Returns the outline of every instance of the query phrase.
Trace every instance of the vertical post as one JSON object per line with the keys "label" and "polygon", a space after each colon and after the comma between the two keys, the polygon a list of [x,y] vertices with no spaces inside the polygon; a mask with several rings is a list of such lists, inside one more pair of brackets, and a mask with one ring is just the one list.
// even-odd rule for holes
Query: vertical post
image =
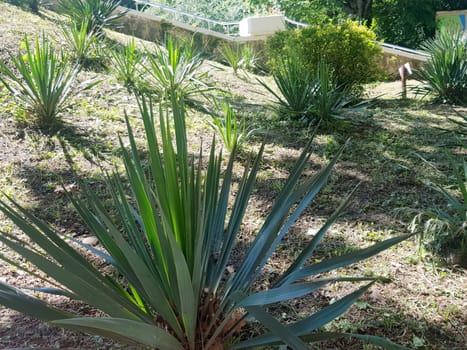
{"label": "vertical post", "polygon": [[402,65],[399,69],[400,79],[401,77],[402,94],[401,92],[402,99],[406,99],[407,97],[407,75],[407,71],[404,65]]}
{"label": "vertical post", "polygon": [[401,79],[402,87],[402,91],[401,96],[402,94],[402,99],[406,99],[407,97],[407,76],[412,74],[412,68],[410,64],[410,61],[399,67],[399,72]]}

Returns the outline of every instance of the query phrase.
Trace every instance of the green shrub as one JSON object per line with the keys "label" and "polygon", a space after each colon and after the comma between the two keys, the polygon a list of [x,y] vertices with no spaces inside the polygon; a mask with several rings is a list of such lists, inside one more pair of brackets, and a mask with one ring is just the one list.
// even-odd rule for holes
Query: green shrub
{"label": "green shrub", "polygon": [[71,19],[79,28],[82,26],[86,26],[88,33],[92,33],[97,36],[101,36],[104,34],[103,29],[106,28],[112,28],[116,26],[118,20],[128,11],[117,11],[120,1],[118,0],[59,0],[59,7],[61,13]]}
{"label": "green shrub", "polygon": [[[268,286],[262,283],[257,287],[262,271],[292,225],[328,180],[335,160],[313,176],[303,176],[312,148],[311,141],[305,148],[260,229],[241,260],[236,259],[235,273],[229,273],[231,260],[259,167],[264,145],[239,179],[238,187],[234,183],[234,151],[225,165],[213,142],[207,162],[201,150],[199,157],[190,155],[186,137],[184,107],[174,98],[171,104],[172,116],[165,109],[160,109],[158,133],[155,127],[152,106],[144,100],[139,102],[146,135],[149,164],[143,165],[130,124],[127,118],[130,148],[121,147],[131,198],[125,193],[120,174],[115,173],[108,181],[117,215],[108,213],[103,202],[88,188],[83,198],[72,198],[73,203],[90,230],[98,237],[106,251],[81,244],[116,269],[113,274],[103,274],[70,245],[75,239],[60,236],[48,225],[40,221],[12,200],[8,203],[0,199],[0,210],[24,231],[27,239],[1,231],[0,242],[16,252],[46,274],[36,274],[25,264],[16,264],[52,286],[41,291],[80,300],[102,311],[106,317],[84,317],[59,309],[0,281],[0,304],[49,322],[54,325],[108,337],[144,348],[157,348],[163,350],[245,348],[275,346],[285,344],[294,349],[306,349],[306,343],[339,337],[353,337],[394,348],[401,348],[383,339],[372,336],[323,332],[322,327],[342,314],[380,278],[372,276],[358,277],[320,277],[324,273],[363,260],[405,239],[408,235],[389,239],[366,248],[318,261],[310,258],[331,224],[338,216],[348,200],[343,203],[302,250],[293,264]],[[345,296],[298,321],[284,325],[268,310],[268,306],[308,295],[327,284],[341,282],[359,282]],[[254,319],[261,325],[258,335],[238,336],[247,322]],[[238,189],[234,196],[231,192],[233,187]]]}
{"label": "green shrub", "polygon": [[297,54],[307,69],[316,72],[318,65],[322,62],[328,65],[335,77],[337,85],[357,90],[361,89],[361,84],[376,80],[383,76],[377,65],[382,56],[382,51],[377,42],[375,34],[366,27],[350,20],[346,20],[337,25],[329,23],[318,25],[312,25],[305,28],[274,34],[267,42],[269,62],[272,71],[278,69],[278,63],[283,55]]}
{"label": "green shrub", "polygon": [[432,94],[439,100],[443,102],[462,104],[467,104],[467,37],[463,36],[463,32],[456,32],[442,31],[436,38],[428,41],[422,45],[422,48],[430,54],[429,60],[420,69],[416,71],[416,79],[420,81],[423,85],[417,91],[424,94]]}
{"label": "green shrub", "polygon": [[35,48],[31,49],[27,36],[22,43],[25,53],[21,52],[16,56],[10,56],[14,69],[10,69],[6,63],[0,60],[0,82],[8,89],[19,105],[25,111],[26,117],[31,117],[40,128],[49,128],[57,122],[57,116],[70,105],[69,100],[77,91],[89,88],[91,84],[73,90],[73,84],[79,69],[77,65],[70,66],[62,55],[57,55],[43,35],[41,45],[37,36],[35,40]]}

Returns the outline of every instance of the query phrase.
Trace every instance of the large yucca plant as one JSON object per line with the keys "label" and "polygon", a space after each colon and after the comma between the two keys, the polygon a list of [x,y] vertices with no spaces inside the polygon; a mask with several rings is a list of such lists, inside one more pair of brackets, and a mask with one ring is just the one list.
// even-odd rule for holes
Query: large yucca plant
{"label": "large yucca plant", "polygon": [[424,94],[431,94],[440,100],[444,102],[463,104],[467,104],[467,37],[461,32],[441,31],[436,38],[429,40],[421,47],[430,54],[430,58],[416,73],[416,77],[423,85],[417,90]]}
{"label": "large yucca plant", "polygon": [[62,55],[56,53],[43,35],[40,44],[37,36],[35,40],[35,47],[31,47],[27,37],[23,40],[24,51],[10,57],[14,69],[10,68],[7,63],[0,60],[0,82],[5,86],[28,116],[41,128],[48,128],[57,122],[59,113],[70,106],[70,99],[75,91],[90,88],[92,84],[85,84],[73,90],[73,84],[79,71],[78,65],[69,65]]}
{"label": "large yucca plant", "polygon": [[[58,309],[24,293],[19,289],[0,282],[0,304],[49,322],[54,325],[100,335],[144,347],[172,350],[181,349],[244,349],[286,344],[294,349],[306,349],[309,342],[339,337],[354,337],[396,349],[402,348],[378,337],[323,332],[322,327],[343,313],[377,281],[378,277],[326,277],[321,274],[367,258],[409,237],[396,237],[367,248],[316,262],[310,258],[331,224],[335,221],[348,199],[342,204],[303,249],[288,269],[263,290],[256,289],[264,267],[295,221],[326,182],[336,160],[313,176],[303,176],[311,151],[311,142],[305,148],[262,225],[241,261],[237,261],[235,269],[229,266],[259,167],[264,146],[246,168],[233,195],[235,149],[224,168],[221,154],[216,154],[214,142],[206,161],[202,152],[197,156],[188,154],[184,106],[174,96],[171,107],[172,115],[161,108],[157,133],[151,104],[143,99],[139,103],[147,141],[148,165],[141,158],[128,120],[129,148],[121,148],[131,194],[127,194],[118,173],[108,179],[115,211],[110,215],[103,202],[90,190],[86,190],[82,198],[72,198],[73,203],[85,223],[98,238],[104,248],[100,250],[81,244],[116,269],[114,275],[103,274],[70,245],[71,240],[61,236],[14,201],[0,201],[0,209],[28,236],[24,240],[4,231],[0,236],[0,242],[15,251],[46,274],[35,274],[51,288],[41,290],[82,301],[104,312],[106,317],[84,317]],[[298,321],[283,326],[267,307],[307,295],[329,283],[358,283],[346,296]],[[241,340],[237,335],[250,319],[259,322],[265,329],[261,334]],[[3,256],[5,260],[34,275],[33,271]]]}

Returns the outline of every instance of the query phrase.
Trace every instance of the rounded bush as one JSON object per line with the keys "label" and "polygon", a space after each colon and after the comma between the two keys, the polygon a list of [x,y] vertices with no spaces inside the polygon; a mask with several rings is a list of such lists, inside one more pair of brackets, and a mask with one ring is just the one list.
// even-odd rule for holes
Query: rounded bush
{"label": "rounded bush", "polygon": [[328,23],[319,25],[313,25],[300,29],[277,33],[268,40],[267,45],[270,66],[273,71],[278,68],[281,56],[291,53],[298,54],[305,67],[312,71],[316,71],[319,64],[323,63],[330,67],[337,80],[337,84],[350,88],[360,88],[363,83],[374,81],[383,76],[377,62],[382,57],[382,50],[376,41],[376,34],[365,26],[349,19],[337,24]]}

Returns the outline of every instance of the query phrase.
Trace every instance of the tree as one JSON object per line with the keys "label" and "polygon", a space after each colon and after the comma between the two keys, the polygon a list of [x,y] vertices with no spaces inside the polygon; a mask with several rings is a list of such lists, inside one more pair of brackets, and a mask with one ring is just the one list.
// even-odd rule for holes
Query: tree
{"label": "tree", "polygon": [[370,24],[372,19],[372,14],[373,0],[341,0],[345,9],[348,13],[366,21]]}
{"label": "tree", "polygon": [[425,0],[421,1],[405,0],[375,0],[373,8],[373,12],[375,21],[375,31],[380,39],[382,39],[389,43],[399,45],[415,48],[419,47],[422,42],[434,36],[436,28],[435,17],[436,8],[439,4],[439,0]]}

